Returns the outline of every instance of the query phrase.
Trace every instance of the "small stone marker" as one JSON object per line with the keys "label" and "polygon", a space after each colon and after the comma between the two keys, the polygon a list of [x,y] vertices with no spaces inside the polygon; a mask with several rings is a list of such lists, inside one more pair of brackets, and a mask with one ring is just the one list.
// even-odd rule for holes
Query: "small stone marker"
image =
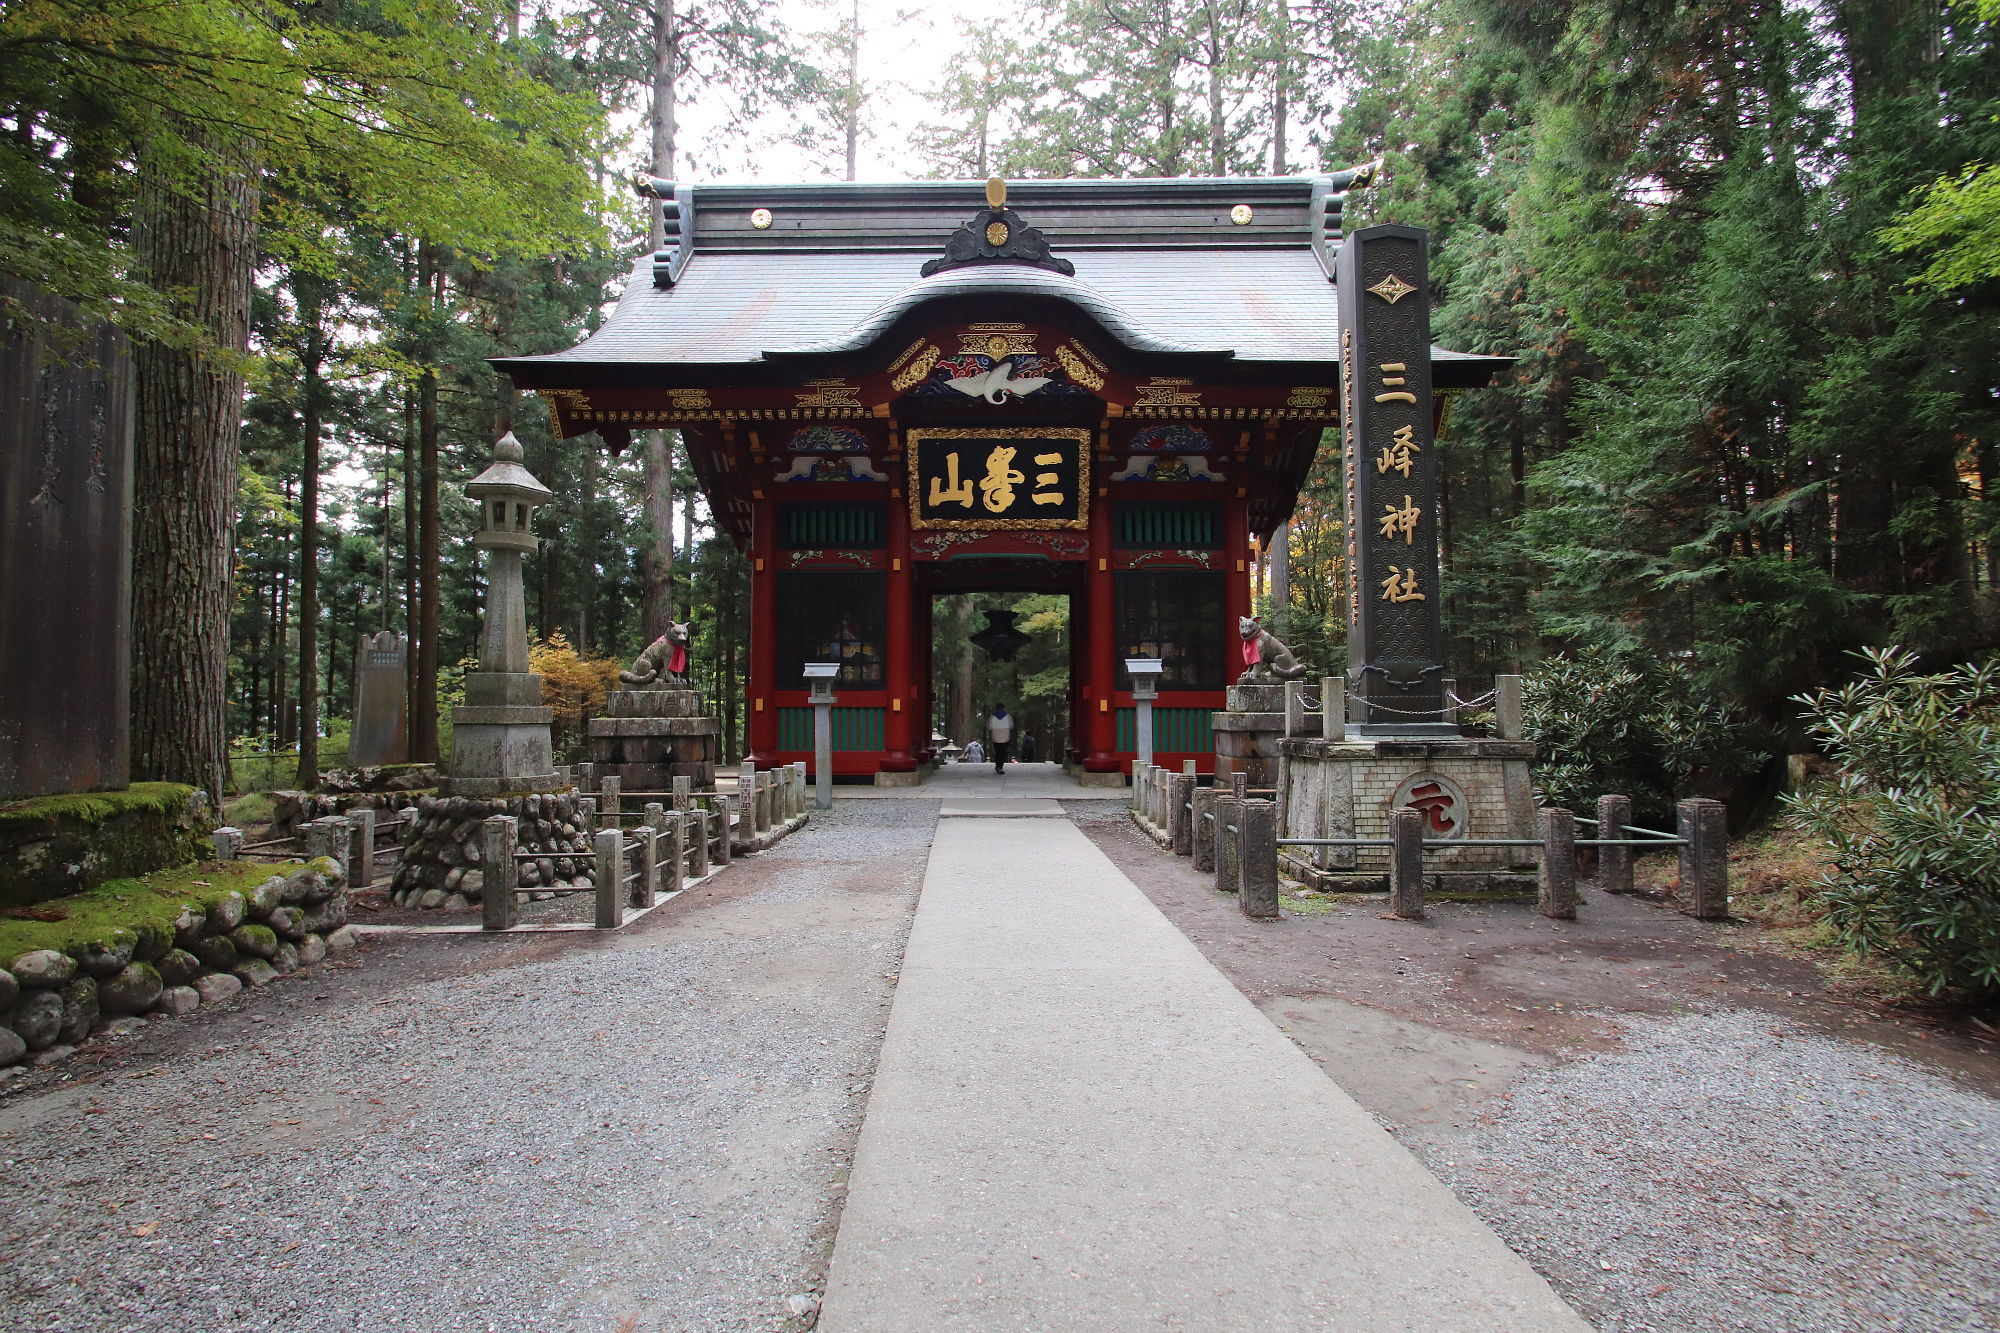
{"label": "small stone marker", "polygon": [[595,900],[595,926],[600,929],[615,929],[623,923],[622,882],[625,874],[623,836],[617,828],[610,828],[596,834],[594,840],[595,857],[594,876]]}
{"label": "small stone marker", "polygon": [[230,861],[239,859],[245,838],[242,830],[224,825],[215,829],[211,836],[215,856],[217,860]]}
{"label": "small stone marker", "polygon": [[1192,820],[1189,805],[1196,787],[1196,778],[1191,773],[1173,774],[1169,789],[1168,832],[1175,855],[1188,856],[1191,851]]}
{"label": "small stone marker", "polygon": [[407,639],[385,630],[361,638],[356,647],[352,720],[347,762],[352,766],[365,767],[404,762],[408,757],[407,740],[408,681],[406,668]]}
{"label": "small stone marker", "polygon": [[1703,920],[1725,920],[1729,918],[1727,815],[1724,803],[1706,798],[1693,798],[1677,803],[1678,836],[1686,840],[1680,851],[1680,873],[1683,895],[1688,901],[1687,912]]}
{"label": "small stone marker", "polygon": [[1279,916],[1276,828],[1277,809],[1275,801],[1258,799],[1241,802],[1237,808],[1241,832],[1237,842],[1237,859],[1239,878],[1239,906],[1244,915],[1257,919],[1273,919]]}
{"label": "small stone marker", "polygon": [[373,807],[365,807],[347,812],[346,818],[349,825],[349,848],[347,862],[347,880],[350,888],[368,889],[374,885],[374,871],[377,812]]}
{"label": "small stone marker", "polygon": [[1543,846],[1541,850],[1538,908],[1542,915],[1556,919],[1575,920],[1577,909],[1575,838],[1575,820],[1572,811],[1559,808],[1544,808],[1537,813]]}
{"label": "small stone marker", "polygon": [[691,778],[686,775],[675,775],[671,781],[671,802],[675,810],[685,812],[691,808],[692,792]]}
{"label": "small stone marker", "polygon": [[1389,828],[1391,843],[1389,879],[1391,912],[1398,918],[1409,920],[1423,919],[1424,913],[1423,835],[1425,815],[1416,809],[1405,807],[1390,811]]}
{"label": "small stone marker", "polygon": [[1243,800],[1232,794],[1223,794],[1214,801],[1214,888],[1220,892],[1237,892],[1240,886],[1239,849],[1240,822],[1238,816]]}
{"label": "small stone marker", "polygon": [[1196,787],[1193,794],[1189,833],[1189,853],[1192,868],[1197,872],[1212,873],[1214,869],[1215,825],[1215,805],[1218,794],[1217,788],[1211,787]]}
{"label": "small stone marker", "polygon": [[485,930],[509,930],[518,922],[518,902],[516,893],[515,820],[512,816],[492,816],[481,822],[482,869],[482,925]]}
{"label": "small stone marker", "polygon": [[[1607,892],[1624,894],[1632,892],[1634,887],[1634,846],[1599,846],[1599,883]],[[1632,823],[1631,801],[1629,797],[1613,794],[1600,796],[1597,807],[1598,837],[1606,840],[1627,838],[1625,828]]]}

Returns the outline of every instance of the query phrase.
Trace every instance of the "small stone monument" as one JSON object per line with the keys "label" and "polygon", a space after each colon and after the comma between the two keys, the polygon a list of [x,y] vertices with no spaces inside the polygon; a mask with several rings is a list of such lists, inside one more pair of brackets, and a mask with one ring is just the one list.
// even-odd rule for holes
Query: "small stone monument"
{"label": "small stone monument", "polygon": [[347,763],[354,767],[370,767],[407,761],[407,639],[385,630],[361,639],[356,650],[353,720]]}
{"label": "small stone monument", "polygon": [[591,719],[588,731],[591,759],[600,778],[613,776],[627,791],[666,792],[673,788],[675,779],[685,777],[694,790],[713,790],[721,722],[706,713],[702,695],[687,678],[690,624],[677,623],[639,654],[631,669],[619,673],[626,688],[608,694],[604,715]]}
{"label": "small stone monument", "polygon": [[454,710],[451,771],[442,788],[449,795],[488,796],[552,789],[560,784],[553,761],[550,728],[554,710],[542,705],[542,677],[530,671],[521,560],[539,544],[530,527],[533,510],[553,496],[523,465],[523,448],[510,431],[495,446],[492,465],[466,485],[466,493],[480,505],[481,525],[473,544],[489,553],[487,604],[478,669],[466,676],[466,703]]}

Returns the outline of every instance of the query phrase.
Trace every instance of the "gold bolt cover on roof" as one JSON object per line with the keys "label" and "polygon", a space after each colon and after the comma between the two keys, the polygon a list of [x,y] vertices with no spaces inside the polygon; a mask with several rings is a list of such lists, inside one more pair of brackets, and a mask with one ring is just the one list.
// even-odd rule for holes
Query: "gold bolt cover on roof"
{"label": "gold bolt cover on roof", "polygon": [[760,230],[767,229],[772,225],[773,217],[771,211],[765,208],[760,207],[752,210],[750,217],[752,227]]}
{"label": "gold bolt cover on roof", "polygon": [[1253,208],[1246,204],[1237,204],[1230,211],[1230,216],[1233,223],[1237,225],[1245,225],[1252,221],[1254,214]]}
{"label": "gold bolt cover on roof", "polygon": [[984,192],[990,209],[999,210],[1005,207],[1007,192],[1006,181],[996,176],[988,179]]}

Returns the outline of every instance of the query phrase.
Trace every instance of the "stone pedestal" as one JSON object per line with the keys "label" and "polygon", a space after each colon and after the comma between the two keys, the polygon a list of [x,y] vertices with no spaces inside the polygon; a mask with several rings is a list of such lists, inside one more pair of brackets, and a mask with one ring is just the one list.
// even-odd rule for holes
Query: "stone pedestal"
{"label": "stone pedestal", "polygon": [[[1300,738],[1280,741],[1280,837],[1388,839],[1390,810],[1410,806],[1424,814],[1425,873],[1440,890],[1534,889],[1538,857],[1533,847],[1436,847],[1434,842],[1473,838],[1531,839],[1538,836],[1529,767],[1536,750],[1531,742],[1473,739],[1387,739],[1344,741]],[[1390,847],[1280,847],[1284,871],[1310,887],[1346,891],[1386,891]]]}
{"label": "stone pedestal", "polygon": [[1227,690],[1227,710],[1211,715],[1217,757],[1215,779],[1218,786],[1227,787],[1234,773],[1244,773],[1248,788],[1268,790],[1277,788],[1279,772],[1279,743],[1285,735],[1284,688],[1282,684],[1264,685],[1235,685]]}
{"label": "stone pedestal", "polygon": [[694,688],[650,687],[614,691],[607,697],[606,712],[589,723],[589,748],[597,776],[619,778],[624,791],[665,792],[671,790],[675,777],[687,777],[693,790],[713,790],[721,724],[718,719],[705,713],[703,695]]}
{"label": "stone pedestal", "polygon": [[528,672],[477,671],[466,676],[466,703],[453,711],[451,773],[441,782],[440,791],[447,795],[485,797],[551,790],[563,785],[555,771],[550,736],[553,709],[542,706],[542,677]]}

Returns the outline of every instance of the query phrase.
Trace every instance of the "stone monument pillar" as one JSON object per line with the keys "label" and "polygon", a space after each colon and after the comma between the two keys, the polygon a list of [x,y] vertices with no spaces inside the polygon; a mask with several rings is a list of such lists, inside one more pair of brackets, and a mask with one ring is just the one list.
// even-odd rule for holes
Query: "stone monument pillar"
{"label": "stone monument pillar", "polygon": [[487,602],[478,670],[466,676],[466,703],[454,710],[452,758],[444,789],[450,795],[485,796],[551,789],[557,785],[550,732],[553,710],[542,705],[542,678],[530,671],[521,559],[539,544],[530,527],[533,511],[553,494],[523,467],[523,448],[511,432],[496,443],[492,465],[466,485],[466,493],[481,506],[481,526],[473,544],[489,553]]}
{"label": "stone monument pillar", "polygon": [[[1322,724],[1320,737],[1300,736],[1279,741],[1280,836],[1377,839],[1389,836],[1391,811],[1413,808],[1423,816],[1424,873],[1446,886],[1482,888],[1532,886],[1533,852],[1524,848],[1459,845],[1470,839],[1531,839],[1537,834],[1529,766],[1535,747],[1504,727],[1500,739],[1464,738],[1447,692],[1442,647],[1434,395],[1431,380],[1427,236],[1419,229],[1383,224],[1349,234],[1337,260],[1349,615],[1346,726]],[[1388,847],[1281,849],[1286,872],[1316,887],[1371,890],[1387,881]]]}
{"label": "stone monument pillar", "polygon": [[360,639],[355,656],[355,697],[347,764],[355,768],[404,763],[407,759],[407,640],[391,631],[385,630]]}

